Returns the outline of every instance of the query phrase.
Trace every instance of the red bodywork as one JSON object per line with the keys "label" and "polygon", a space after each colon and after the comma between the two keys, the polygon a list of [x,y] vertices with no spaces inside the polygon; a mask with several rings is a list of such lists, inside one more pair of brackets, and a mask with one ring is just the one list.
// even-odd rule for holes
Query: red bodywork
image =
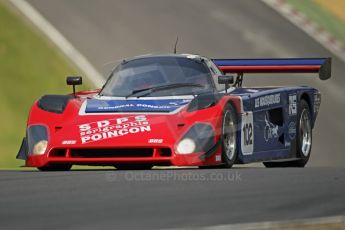
{"label": "red bodywork", "polygon": [[[202,158],[203,152],[183,155],[177,154],[175,149],[178,142],[189,129],[196,123],[208,123],[213,127],[215,134],[215,144],[219,141],[221,132],[223,108],[225,104],[231,102],[239,113],[241,110],[241,101],[239,96],[224,96],[215,106],[191,112],[187,112],[188,105],[175,114],[151,114],[117,113],[94,115],[79,115],[80,109],[85,100],[94,96],[98,91],[79,92],[75,99],[70,100],[62,114],[53,113],[45,111],[39,108],[36,101],[31,109],[27,126],[42,124],[46,126],[48,130],[48,146],[44,155],[32,155],[29,153],[26,162],[26,166],[37,167],[41,167],[56,163],[67,164],[92,165],[113,165],[121,163],[147,163],[155,165],[195,166],[212,165],[221,164],[221,145],[219,145],[211,156],[206,158]],[[130,133],[113,137],[107,137],[97,141],[91,141],[86,143],[82,143],[80,126],[84,124],[96,124],[101,121],[110,120],[116,125],[120,125],[123,119],[131,120],[136,116],[145,116],[150,125],[150,132]],[[107,150],[115,153],[110,156]]]}

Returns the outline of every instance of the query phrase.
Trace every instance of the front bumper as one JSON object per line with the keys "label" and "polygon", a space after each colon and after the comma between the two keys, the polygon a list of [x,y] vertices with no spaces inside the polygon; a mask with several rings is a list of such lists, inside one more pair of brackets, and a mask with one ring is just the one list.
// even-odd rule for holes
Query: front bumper
{"label": "front bumper", "polygon": [[220,151],[218,147],[210,157],[205,158],[205,153],[196,153],[181,155],[176,153],[167,147],[156,147],[150,148],[144,147],[146,148],[124,148],[118,149],[100,148],[94,149],[90,148],[80,149],[52,149],[46,154],[38,156],[36,155],[29,155],[26,161],[26,166],[31,167],[42,167],[51,164],[65,164],[84,165],[103,166],[120,164],[151,164],[157,166],[199,166],[221,164],[217,162],[215,156],[218,155],[217,159],[219,159]]}

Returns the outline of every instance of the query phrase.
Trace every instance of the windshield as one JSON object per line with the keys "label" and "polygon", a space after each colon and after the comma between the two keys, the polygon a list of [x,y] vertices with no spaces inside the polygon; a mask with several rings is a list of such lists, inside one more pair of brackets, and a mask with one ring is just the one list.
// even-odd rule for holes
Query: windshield
{"label": "windshield", "polygon": [[[139,91],[156,87],[159,90],[152,90],[142,95],[146,96],[162,96],[185,95],[195,95],[213,90],[214,88],[210,71],[204,63],[200,60],[194,59],[190,59],[186,57],[174,57],[153,57],[141,58],[121,63],[113,72],[100,94],[106,96],[124,96],[133,95]],[[161,86],[171,85],[174,87],[161,87]]]}

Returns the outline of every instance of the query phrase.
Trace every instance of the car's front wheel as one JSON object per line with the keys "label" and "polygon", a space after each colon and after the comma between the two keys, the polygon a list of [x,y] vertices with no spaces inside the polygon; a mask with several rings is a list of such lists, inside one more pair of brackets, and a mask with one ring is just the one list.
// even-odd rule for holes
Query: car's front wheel
{"label": "car's front wheel", "polygon": [[224,167],[229,168],[231,168],[235,162],[237,157],[237,136],[236,132],[237,128],[237,118],[236,113],[234,107],[230,104],[228,104],[225,108],[224,110],[222,122],[222,137],[221,135],[222,141],[222,160],[224,164]]}

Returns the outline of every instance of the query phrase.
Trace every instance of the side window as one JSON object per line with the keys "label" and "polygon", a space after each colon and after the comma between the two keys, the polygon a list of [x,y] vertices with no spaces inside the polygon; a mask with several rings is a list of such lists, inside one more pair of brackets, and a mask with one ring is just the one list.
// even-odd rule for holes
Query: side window
{"label": "side window", "polygon": [[222,75],[223,74],[218,68],[212,61],[208,61],[209,63],[209,65],[212,71],[213,72],[217,75]]}
{"label": "side window", "polygon": [[218,91],[224,91],[225,89],[225,85],[221,84],[218,84],[218,79],[215,77],[218,75],[223,75],[223,74],[213,62],[208,60],[207,61],[205,60],[207,64],[207,65],[211,71],[213,76],[213,80],[216,87]]}
{"label": "side window", "polygon": [[217,73],[214,67],[211,65],[210,68],[213,75],[217,75]]}

